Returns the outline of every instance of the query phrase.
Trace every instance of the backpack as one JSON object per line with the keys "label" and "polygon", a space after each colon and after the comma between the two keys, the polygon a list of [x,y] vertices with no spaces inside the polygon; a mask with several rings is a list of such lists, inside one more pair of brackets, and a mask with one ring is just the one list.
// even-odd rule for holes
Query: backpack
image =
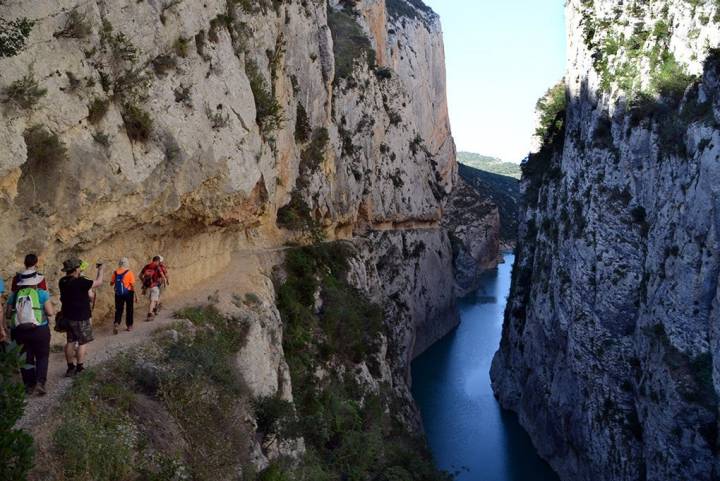
{"label": "backpack", "polygon": [[118,296],[124,296],[129,293],[129,289],[125,286],[124,281],[124,277],[128,274],[129,270],[127,270],[121,274],[115,273],[115,283],[114,281],[115,294]]}
{"label": "backpack", "polygon": [[147,289],[153,286],[153,284],[157,285],[158,280],[159,276],[157,267],[153,267],[150,263],[143,268],[142,274],[143,288]]}
{"label": "backpack", "polygon": [[15,310],[15,328],[20,327],[39,326],[43,324],[43,310],[40,304],[39,294],[37,288],[22,288],[16,295],[14,306]]}

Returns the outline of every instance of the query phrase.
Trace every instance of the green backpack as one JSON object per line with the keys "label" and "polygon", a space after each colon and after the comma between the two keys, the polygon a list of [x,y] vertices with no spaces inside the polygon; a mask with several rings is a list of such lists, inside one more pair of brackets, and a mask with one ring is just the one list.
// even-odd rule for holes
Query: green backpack
{"label": "green backpack", "polygon": [[36,327],[44,324],[43,313],[43,309],[40,302],[39,293],[37,289],[33,287],[19,289],[16,295],[14,306],[15,313],[13,317],[14,327],[27,327],[31,326]]}

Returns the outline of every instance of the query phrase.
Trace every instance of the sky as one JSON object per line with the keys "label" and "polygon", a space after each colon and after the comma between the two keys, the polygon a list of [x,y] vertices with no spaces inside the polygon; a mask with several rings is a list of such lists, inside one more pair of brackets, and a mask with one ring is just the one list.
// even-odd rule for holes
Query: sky
{"label": "sky", "polygon": [[563,0],[425,0],[441,17],[444,34],[448,82],[448,97],[452,129],[458,149],[501,158],[507,161],[520,162],[529,152],[534,125],[534,108],[538,98],[564,76],[566,47]]}

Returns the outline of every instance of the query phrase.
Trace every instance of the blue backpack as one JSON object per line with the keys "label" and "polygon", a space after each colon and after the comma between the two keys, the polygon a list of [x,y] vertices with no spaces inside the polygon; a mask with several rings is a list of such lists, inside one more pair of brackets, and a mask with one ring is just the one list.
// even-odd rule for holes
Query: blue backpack
{"label": "blue backpack", "polygon": [[125,285],[123,281],[125,276],[130,270],[126,270],[123,274],[115,274],[115,281],[114,285],[115,289],[115,294],[119,296],[124,296],[129,293],[129,289]]}

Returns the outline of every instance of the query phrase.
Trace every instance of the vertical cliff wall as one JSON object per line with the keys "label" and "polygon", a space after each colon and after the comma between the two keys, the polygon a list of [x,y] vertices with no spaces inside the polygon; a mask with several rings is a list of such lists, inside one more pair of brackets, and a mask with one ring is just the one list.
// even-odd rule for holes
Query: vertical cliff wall
{"label": "vertical cliff wall", "polygon": [[223,270],[237,250],[269,248],[319,235],[327,239],[347,239],[373,231],[421,229],[437,237],[445,202],[454,185],[457,169],[447,110],[442,34],[438,17],[420,2],[368,0],[347,2],[243,1],[101,1],[27,2],[7,0],[0,5],[2,19],[26,18],[34,23],[24,48],[16,55],[0,59],[0,178],[0,210],[5,227],[0,234],[0,254],[11,263],[3,274],[10,275],[27,251],[37,251],[53,284],[62,259],[69,254],[110,261],[126,254],[136,266],[158,251],[172,263],[177,290],[188,289]]}
{"label": "vertical cliff wall", "polygon": [[542,103],[544,146],[523,165],[523,205],[517,258],[501,344],[492,367],[493,388],[504,407],[517,411],[540,452],[566,480],[714,480],[720,476],[718,449],[718,394],[720,387],[717,326],[720,319],[720,57],[720,14],[718,2],[661,1],[629,2],[568,1],[569,58],[563,96]]}

